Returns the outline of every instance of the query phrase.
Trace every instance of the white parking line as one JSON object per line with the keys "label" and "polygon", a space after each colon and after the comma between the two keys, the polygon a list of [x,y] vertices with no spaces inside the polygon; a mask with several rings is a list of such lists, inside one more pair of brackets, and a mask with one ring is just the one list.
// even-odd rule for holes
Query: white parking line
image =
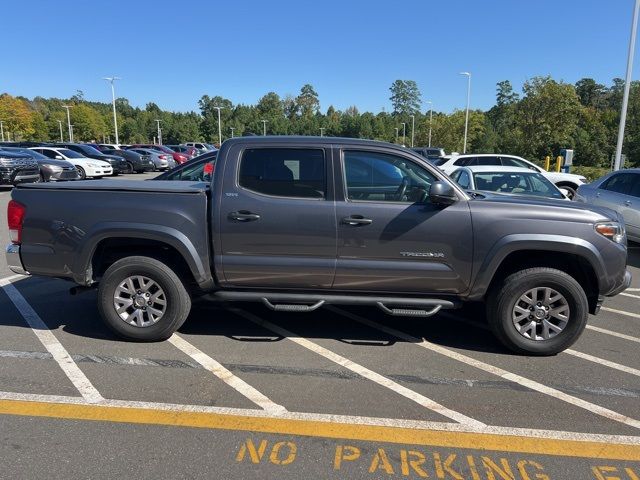
{"label": "white parking line", "polygon": [[36,336],[60,367],[85,400],[90,403],[98,403],[104,400],[98,391],[80,369],[70,356],[66,350],[34,310],[16,288],[12,285],[8,279],[1,279],[0,286],[5,292]]}
{"label": "white parking line", "polygon": [[373,382],[407,398],[424,407],[466,426],[485,427],[485,424],[448,408],[369,369],[300,336],[290,331],[242,310],[232,308],[233,312],[251,321],[280,335],[297,344]]}
{"label": "white parking line", "polygon": [[0,279],[0,281],[3,285],[9,283],[11,283],[20,279],[24,279],[29,278],[28,276],[17,274]]}
{"label": "white parking line", "polygon": [[563,352],[564,353],[589,361],[602,365],[627,373],[640,377],[640,370],[620,364],[598,357],[588,354],[570,349],[568,349]]}
{"label": "white parking line", "polygon": [[335,307],[328,307],[333,311],[353,320],[407,341],[418,346],[456,360],[484,371],[514,382],[533,390],[586,410],[599,416],[640,429],[640,420],[635,419],[576,397],[522,376],[515,374],[465,355],[427,341],[423,338],[418,338],[390,327],[385,326]]}
{"label": "white parking line", "polygon": [[640,292],[640,288],[628,288],[624,291],[631,292]]}
{"label": "white parking line", "polygon": [[623,292],[618,295],[620,295],[632,298],[640,299],[640,295],[636,295],[627,293],[625,292]]}
{"label": "white parking line", "polygon": [[640,343],[640,338],[635,337],[621,333],[609,330],[595,326],[587,325],[586,328],[590,330],[598,332],[604,334],[620,338],[638,343]]}
{"label": "white parking line", "polygon": [[[631,445],[638,445],[640,437],[636,436],[598,434],[524,428],[516,427],[488,426],[472,426],[446,422],[433,422],[417,420],[325,414],[318,413],[290,412],[271,413],[263,410],[197,405],[177,404],[107,399],[100,406],[111,407],[124,407],[163,411],[206,413],[226,415],[237,415],[256,418],[274,418],[315,421],[354,425],[385,426],[401,428],[410,428],[418,430],[435,430],[452,432],[481,433],[563,440],[603,442],[612,444]],[[70,405],[91,405],[80,397],[21,393],[0,391],[0,400],[35,402]]]}
{"label": "white parking line", "polygon": [[622,315],[631,317],[636,318],[640,318],[640,314],[636,313],[629,312],[621,310],[614,309],[606,307],[601,307],[601,310]]}
{"label": "white parking line", "polygon": [[286,411],[284,407],[276,403],[235,375],[221,364],[178,335],[174,333],[167,341],[190,357],[221,380],[260,407],[271,413],[276,413]]}

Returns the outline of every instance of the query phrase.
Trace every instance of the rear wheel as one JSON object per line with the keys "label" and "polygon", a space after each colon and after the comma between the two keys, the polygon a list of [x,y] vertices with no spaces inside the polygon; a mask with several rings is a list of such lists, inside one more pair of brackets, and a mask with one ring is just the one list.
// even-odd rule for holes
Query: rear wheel
{"label": "rear wheel", "polygon": [[128,174],[133,174],[135,170],[133,164],[129,162],[127,162],[127,169],[125,173]]}
{"label": "rear wheel", "polygon": [[579,337],[585,328],[588,317],[588,302],[586,294],[578,282],[565,272],[550,268],[531,268],[514,273],[503,280],[490,294],[487,307],[488,322],[494,334],[506,347],[518,353],[541,356],[557,354],[572,345]]}
{"label": "rear wheel", "polygon": [[140,256],[130,256],[117,261],[107,269],[100,283],[98,293],[98,305],[101,316],[109,328],[119,335],[127,339],[141,341],[161,341],[170,337],[185,321],[191,308],[191,299],[182,282],[172,269],[160,261],[153,258]]}
{"label": "rear wheel", "polygon": [[556,186],[559,188],[565,189],[567,191],[567,195],[569,199],[573,200],[576,194],[577,187],[570,185],[564,184],[560,184]]}

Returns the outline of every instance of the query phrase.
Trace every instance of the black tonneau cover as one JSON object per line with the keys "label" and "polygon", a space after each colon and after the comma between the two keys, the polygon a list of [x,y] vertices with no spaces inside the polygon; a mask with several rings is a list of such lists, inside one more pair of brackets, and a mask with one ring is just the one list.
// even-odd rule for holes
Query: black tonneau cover
{"label": "black tonneau cover", "polygon": [[206,192],[209,187],[209,183],[201,182],[173,181],[158,181],[150,180],[146,181],[136,180],[86,180],[82,181],[78,181],[43,183],[27,183],[18,185],[16,188],[40,189],[49,190],[83,190],[106,191],[128,191],[172,193],[201,193]]}

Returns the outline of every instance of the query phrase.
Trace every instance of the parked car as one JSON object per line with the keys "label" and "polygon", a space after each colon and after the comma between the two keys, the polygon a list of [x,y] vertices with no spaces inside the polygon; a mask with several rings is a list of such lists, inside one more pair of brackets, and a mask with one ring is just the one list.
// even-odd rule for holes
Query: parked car
{"label": "parked car", "polygon": [[152,160],[150,155],[139,153],[132,150],[110,149],[102,149],[101,151],[106,154],[111,155],[119,156],[125,159],[129,166],[127,173],[141,173],[155,170],[155,165]]}
{"label": "parked car", "polygon": [[410,149],[431,161],[433,161],[445,156],[446,154],[444,149],[437,147],[418,147]]}
{"label": "parked car", "polygon": [[584,203],[611,208],[620,214],[624,219],[628,236],[630,240],[640,243],[640,169],[632,169],[615,171],[589,184],[581,185],[574,200]]}
{"label": "parked car", "polygon": [[473,166],[459,168],[453,171],[450,177],[466,190],[474,190],[542,197],[559,200],[569,200],[567,196],[543,175],[526,168],[498,166]]}
{"label": "parked car", "polygon": [[176,166],[175,162],[171,155],[155,150],[151,149],[131,147],[127,150],[149,157],[154,164],[156,171],[161,170],[167,170],[172,168]]}
{"label": "parked car", "polygon": [[176,164],[180,164],[184,163],[189,160],[189,156],[185,154],[174,151],[164,145],[150,144],[136,144],[138,145],[133,145],[128,149],[135,148],[142,148],[154,150],[169,155],[171,155]]}
{"label": "parked car", "polygon": [[[441,171],[407,149],[383,143],[355,139],[274,136],[270,137],[241,137],[225,141],[216,158],[216,172],[210,182],[150,181],[109,181],[24,185],[13,188],[8,214],[12,243],[6,250],[7,265],[15,272],[70,279],[83,288],[97,287],[98,308],[105,323],[122,338],[154,342],[169,338],[189,316],[192,295],[224,301],[256,301],[277,312],[312,312],[326,304],[371,305],[388,314],[425,318],[468,302],[486,302],[488,324],[500,341],[514,351],[531,355],[552,355],[572,345],[583,332],[590,312],[596,315],[605,296],[617,295],[630,285],[632,275],[626,270],[627,248],[621,216],[609,209],[568,202],[504,195],[470,196]],[[60,235],[59,224],[71,225],[83,235]]]}
{"label": "parked car", "polygon": [[98,150],[102,151],[106,149],[109,150],[122,150],[121,145],[117,144],[106,144],[102,143],[104,144],[98,144]]}
{"label": "parked car", "polygon": [[21,183],[38,182],[40,174],[38,164],[31,156],[21,153],[8,151],[4,149],[0,151],[0,185],[16,185]]}
{"label": "parked car", "polygon": [[211,144],[202,142],[185,142],[183,145],[196,148],[200,154],[207,153],[205,152],[210,151],[217,150],[215,146]]}
{"label": "parked car", "polygon": [[31,147],[31,149],[51,159],[60,160],[65,160],[74,165],[78,173],[79,179],[83,180],[89,177],[94,178],[100,178],[104,176],[112,175],[113,169],[110,163],[104,161],[86,157],[76,151],[60,147]]}
{"label": "parked car", "polygon": [[112,168],[112,175],[116,175],[122,173],[126,173],[129,167],[126,161],[119,156],[111,155],[107,155],[101,152],[93,146],[84,144],[68,143],[58,143],[53,146],[72,150],[78,153],[83,157],[99,160],[109,163]]}
{"label": "parked car", "polygon": [[176,180],[198,182],[210,182],[214,173],[217,151],[212,151],[201,155],[186,163],[178,166],[154,178],[154,180]]}
{"label": "parked car", "polygon": [[166,146],[176,152],[181,153],[188,156],[188,157],[193,158],[199,155],[199,154],[198,150],[194,147],[181,145],[168,145]]}
{"label": "parked car", "polygon": [[501,165],[506,166],[527,168],[542,174],[558,187],[566,189],[569,194],[569,198],[573,198],[579,186],[587,182],[584,176],[560,172],[549,172],[529,161],[520,157],[510,155],[494,154],[468,154],[462,155],[458,154],[446,156],[441,159],[434,161],[435,165],[448,174],[452,173],[456,168],[464,166],[496,166]]}
{"label": "parked car", "polygon": [[67,161],[63,160],[58,160],[50,158],[30,148],[18,147],[6,147],[2,146],[0,149],[28,155],[34,159],[38,163],[40,175],[40,182],[75,180],[79,178],[78,172],[74,165]]}

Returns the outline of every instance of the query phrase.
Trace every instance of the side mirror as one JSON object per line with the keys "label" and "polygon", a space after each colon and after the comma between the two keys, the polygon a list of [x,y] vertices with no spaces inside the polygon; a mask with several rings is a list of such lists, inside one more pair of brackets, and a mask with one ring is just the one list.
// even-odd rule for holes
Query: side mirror
{"label": "side mirror", "polygon": [[59,155],[57,155],[56,154],[55,159],[59,160],[63,160],[63,157]]}
{"label": "side mirror", "polygon": [[450,184],[441,181],[437,181],[432,184],[429,191],[429,198],[430,202],[437,205],[446,206],[450,205],[456,202],[458,198],[453,188]]}

